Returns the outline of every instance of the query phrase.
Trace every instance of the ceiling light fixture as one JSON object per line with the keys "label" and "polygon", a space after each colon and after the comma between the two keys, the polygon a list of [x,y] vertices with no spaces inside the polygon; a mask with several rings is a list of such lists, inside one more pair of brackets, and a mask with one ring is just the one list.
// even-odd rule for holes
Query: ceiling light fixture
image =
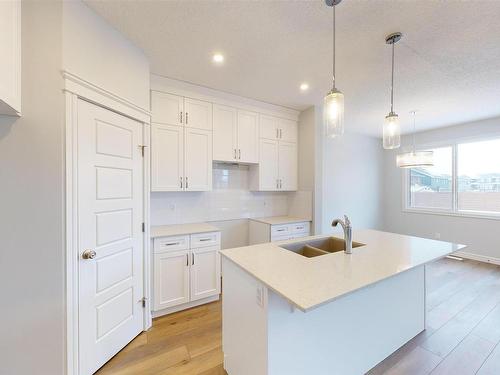
{"label": "ceiling light fixture", "polygon": [[386,37],[386,44],[392,45],[392,60],[391,83],[391,108],[389,114],[385,118],[383,129],[383,149],[395,149],[400,147],[401,139],[401,133],[398,115],[394,111],[394,56],[395,44],[402,38],[402,34],[399,32],[391,34]]}
{"label": "ceiling light fixture", "polygon": [[403,168],[412,168],[419,167],[434,166],[433,157],[433,151],[416,151],[415,140],[416,124],[415,126],[416,110],[409,113],[411,113],[413,117],[413,150],[410,152],[404,153],[397,155],[396,163],[398,167]]}
{"label": "ceiling light fixture", "polygon": [[332,74],[333,83],[331,91],[324,97],[323,117],[326,136],[332,138],[344,134],[344,96],[335,86],[335,41],[336,37],[335,28],[335,8],[342,0],[325,0],[326,5],[332,7],[333,11],[333,61],[332,66],[333,76]]}
{"label": "ceiling light fixture", "polygon": [[222,54],[218,53],[213,55],[213,60],[215,63],[219,63],[219,64],[223,62],[224,62],[224,56]]}
{"label": "ceiling light fixture", "polygon": [[300,90],[303,91],[307,91],[309,89],[309,85],[306,83],[302,83],[300,86]]}

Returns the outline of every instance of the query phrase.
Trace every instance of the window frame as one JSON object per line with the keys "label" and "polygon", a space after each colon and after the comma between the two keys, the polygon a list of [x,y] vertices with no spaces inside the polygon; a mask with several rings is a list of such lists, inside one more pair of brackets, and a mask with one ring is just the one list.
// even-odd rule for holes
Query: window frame
{"label": "window frame", "polygon": [[458,217],[500,220],[500,212],[464,210],[458,208],[458,156],[458,147],[460,144],[477,142],[492,140],[500,140],[500,133],[491,133],[491,134],[473,137],[469,137],[459,138],[452,141],[442,142],[429,142],[418,146],[416,150],[426,150],[440,148],[451,147],[452,151],[452,205],[451,209],[433,208],[420,208],[411,206],[410,189],[410,168],[402,170],[402,211],[408,213],[415,213]]}

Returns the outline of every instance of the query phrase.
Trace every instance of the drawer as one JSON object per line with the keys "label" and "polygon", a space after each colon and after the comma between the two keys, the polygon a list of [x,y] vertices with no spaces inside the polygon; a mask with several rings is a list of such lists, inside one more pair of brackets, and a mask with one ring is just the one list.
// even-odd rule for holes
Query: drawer
{"label": "drawer", "polygon": [[283,225],[272,225],[271,228],[271,239],[277,236],[282,236],[289,235],[291,232],[291,225],[287,224]]}
{"label": "drawer", "polygon": [[155,238],[154,243],[154,253],[160,253],[174,251],[182,250],[186,250],[190,248],[189,243],[189,236],[187,235],[185,236],[179,236],[165,237]]}
{"label": "drawer", "polygon": [[208,233],[192,234],[191,237],[191,248],[196,248],[220,245],[220,232],[210,232]]}
{"label": "drawer", "polygon": [[300,223],[295,223],[290,225],[291,227],[292,233],[296,234],[297,233],[305,233],[309,234],[310,232],[310,223],[308,222],[304,222]]}
{"label": "drawer", "polygon": [[293,239],[293,237],[289,235],[283,235],[281,236],[274,236],[271,238],[271,242],[274,242],[288,240]]}

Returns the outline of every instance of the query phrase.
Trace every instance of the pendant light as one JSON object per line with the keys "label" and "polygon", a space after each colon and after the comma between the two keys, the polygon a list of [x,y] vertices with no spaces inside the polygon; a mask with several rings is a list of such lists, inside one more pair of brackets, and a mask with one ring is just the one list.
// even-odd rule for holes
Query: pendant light
{"label": "pendant light", "polygon": [[401,138],[401,134],[398,115],[394,111],[394,56],[395,44],[402,38],[402,34],[399,32],[391,34],[386,37],[386,44],[392,45],[392,60],[391,83],[391,108],[389,114],[385,118],[383,129],[383,145],[384,149],[395,149],[400,147]]}
{"label": "pendant light", "polygon": [[415,141],[416,121],[415,122],[416,114],[416,110],[411,112],[413,119],[413,148],[411,152],[404,153],[397,155],[397,166],[401,168],[410,168],[430,166],[434,166],[433,159],[433,151],[416,151]]}
{"label": "pendant light", "polygon": [[333,83],[331,91],[324,97],[323,118],[326,136],[332,138],[344,134],[344,96],[335,86],[335,40],[336,36],[335,29],[335,8],[342,0],[325,0],[326,5],[332,7],[333,11],[333,62],[332,66],[333,74]]}

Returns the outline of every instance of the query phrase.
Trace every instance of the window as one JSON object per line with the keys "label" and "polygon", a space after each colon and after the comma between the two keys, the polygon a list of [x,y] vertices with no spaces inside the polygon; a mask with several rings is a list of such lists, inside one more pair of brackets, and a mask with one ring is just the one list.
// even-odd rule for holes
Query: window
{"label": "window", "polygon": [[482,141],[457,143],[433,149],[434,153],[434,167],[412,168],[406,174],[406,208],[410,209],[453,213],[457,214],[500,215],[500,138]]}
{"label": "window", "polygon": [[416,208],[453,209],[452,178],[452,147],[434,148],[434,167],[414,168],[410,169],[410,206]]}

